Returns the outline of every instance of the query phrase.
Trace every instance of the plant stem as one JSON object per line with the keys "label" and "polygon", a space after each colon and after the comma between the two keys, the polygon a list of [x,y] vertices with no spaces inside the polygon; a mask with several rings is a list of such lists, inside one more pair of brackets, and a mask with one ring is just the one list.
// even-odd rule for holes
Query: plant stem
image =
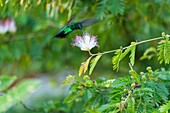
{"label": "plant stem", "polygon": [[[122,50],[124,50],[133,46],[139,45],[144,43],[153,41],[163,39],[165,37],[156,37],[158,38],[154,38],[142,41],[135,43],[137,44],[127,46],[122,48],[121,49]],[[96,53],[94,54],[90,52],[90,54],[91,56],[102,55],[115,52],[116,51],[120,49],[113,49],[115,50],[112,50],[99,53]]]}
{"label": "plant stem", "polygon": [[90,56],[94,56],[93,55],[90,50],[88,51]]}

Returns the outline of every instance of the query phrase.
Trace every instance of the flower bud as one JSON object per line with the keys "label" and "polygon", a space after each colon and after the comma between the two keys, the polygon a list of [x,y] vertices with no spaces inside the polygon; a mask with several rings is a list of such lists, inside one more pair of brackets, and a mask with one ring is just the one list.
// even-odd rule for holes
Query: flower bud
{"label": "flower bud", "polygon": [[146,78],[143,74],[142,79],[142,80],[146,80]]}
{"label": "flower bud", "polygon": [[126,99],[123,97],[120,99],[124,101]]}
{"label": "flower bud", "polygon": [[165,37],[165,32],[162,32],[162,37]]}
{"label": "flower bud", "polygon": [[135,79],[133,78],[135,77],[131,76],[130,75],[131,79]]}
{"label": "flower bud", "polygon": [[143,74],[142,76],[142,80],[145,84],[146,80],[146,78]]}
{"label": "flower bud", "polygon": [[94,85],[92,81],[91,80],[87,80],[85,83],[85,86],[88,87],[92,87]]}
{"label": "flower bud", "polygon": [[131,94],[133,92],[130,90],[129,89],[128,94]]}
{"label": "flower bud", "polygon": [[83,89],[83,86],[78,86],[77,89]]}
{"label": "flower bud", "polygon": [[97,92],[99,92],[99,90],[94,90]]}
{"label": "flower bud", "polygon": [[140,75],[144,75],[144,72],[140,72]]}
{"label": "flower bud", "polygon": [[169,35],[167,34],[166,33],[165,38],[169,38]]}
{"label": "flower bud", "polygon": [[131,86],[133,89],[135,87],[135,83],[132,83]]}
{"label": "flower bud", "polygon": [[85,80],[90,80],[90,77],[87,75],[86,75],[82,78]]}
{"label": "flower bud", "polygon": [[148,70],[148,71],[153,69],[151,67],[147,67],[146,70]]}

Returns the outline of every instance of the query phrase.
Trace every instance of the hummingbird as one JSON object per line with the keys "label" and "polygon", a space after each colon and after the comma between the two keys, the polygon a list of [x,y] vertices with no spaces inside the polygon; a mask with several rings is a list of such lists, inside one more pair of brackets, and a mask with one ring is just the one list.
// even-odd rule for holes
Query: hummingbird
{"label": "hummingbird", "polygon": [[75,30],[81,30],[85,27],[95,23],[96,21],[97,20],[93,18],[82,20],[84,21],[76,22],[72,22],[73,18],[66,24],[68,25],[65,26],[60,30],[59,31],[54,37],[55,38],[65,38],[67,35]]}

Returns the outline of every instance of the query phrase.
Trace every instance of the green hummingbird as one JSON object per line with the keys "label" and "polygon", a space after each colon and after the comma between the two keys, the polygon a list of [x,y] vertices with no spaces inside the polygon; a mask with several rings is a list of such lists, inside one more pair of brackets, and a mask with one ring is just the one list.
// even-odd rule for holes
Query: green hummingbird
{"label": "green hummingbird", "polygon": [[67,35],[75,30],[81,30],[85,27],[95,23],[96,21],[97,20],[93,18],[84,20],[80,22],[72,22],[73,17],[67,24],[67,25],[62,28],[54,37],[55,38],[65,38]]}

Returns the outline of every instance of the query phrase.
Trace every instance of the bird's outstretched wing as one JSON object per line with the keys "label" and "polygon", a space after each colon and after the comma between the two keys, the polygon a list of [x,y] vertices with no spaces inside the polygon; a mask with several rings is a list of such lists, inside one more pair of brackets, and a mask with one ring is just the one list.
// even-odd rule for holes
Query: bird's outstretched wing
{"label": "bird's outstretched wing", "polygon": [[72,21],[75,19],[76,15],[73,15],[69,21],[67,22],[67,26],[71,25]]}
{"label": "bird's outstretched wing", "polygon": [[83,26],[84,27],[88,26],[97,22],[98,21],[94,18],[89,18],[91,19],[88,19],[81,21],[81,23]]}

